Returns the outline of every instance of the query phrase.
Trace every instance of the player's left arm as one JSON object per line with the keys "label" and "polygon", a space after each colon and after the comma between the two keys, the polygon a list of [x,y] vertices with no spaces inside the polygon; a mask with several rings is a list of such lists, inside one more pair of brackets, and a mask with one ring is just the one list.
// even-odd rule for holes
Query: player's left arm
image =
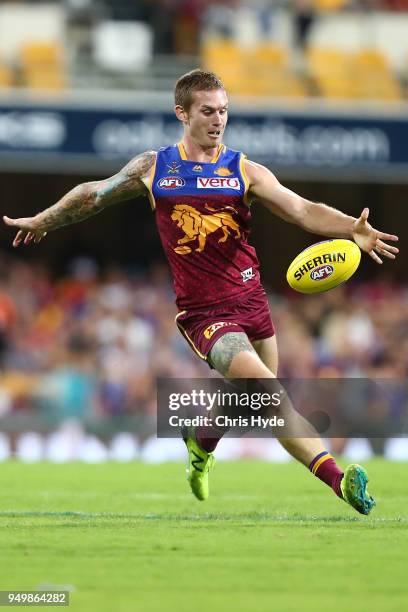
{"label": "player's left arm", "polygon": [[349,216],[334,208],[322,203],[315,203],[304,198],[282,185],[274,175],[266,167],[251,161],[245,160],[245,168],[249,183],[249,198],[260,202],[270,211],[286,221],[296,224],[309,232],[334,238],[342,238],[354,240],[362,250],[366,252],[378,263],[383,263],[379,255],[394,259],[399,250],[395,247],[388,244],[383,240],[398,241],[397,236],[374,229],[368,222],[369,208],[364,208],[359,218]]}

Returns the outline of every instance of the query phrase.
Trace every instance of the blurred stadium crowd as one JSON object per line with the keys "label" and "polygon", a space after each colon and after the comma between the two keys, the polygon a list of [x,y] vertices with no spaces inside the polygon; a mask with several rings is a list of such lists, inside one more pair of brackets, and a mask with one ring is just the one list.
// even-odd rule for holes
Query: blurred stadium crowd
{"label": "blurred stadium crowd", "polygon": [[[48,432],[73,420],[101,438],[110,438],[117,431],[136,431],[141,439],[154,431],[156,404],[156,378],[161,377],[201,378],[213,375],[206,364],[196,357],[178,331],[174,321],[176,312],[167,265],[155,263],[147,273],[126,271],[114,266],[100,271],[91,259],[74,259],[66,276],[53,281],[46,266],[15,261],[2,257],[0,273],[0,416],[3,430],[21,429]],[[269,294],[280,350],[279,377],[310,378],[361,377],[383,379],[404,379],[408,371],[408,287],[381,281],[375,283],[350,285],[316,297]]]}

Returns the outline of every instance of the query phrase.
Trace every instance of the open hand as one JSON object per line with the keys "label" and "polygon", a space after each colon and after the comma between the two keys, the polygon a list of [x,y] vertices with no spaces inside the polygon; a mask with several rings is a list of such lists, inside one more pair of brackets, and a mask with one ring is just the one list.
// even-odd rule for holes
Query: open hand
{"label": "open hand", "polygon": [[6,216],[3,216],[3,220],[6,225],[13,227],[18,228],[18,231],[13,242],[13,247],[18,247],[22,242],[27,246],[32,242],[39,243],[46,235],[48,233],[38,228],[38,224],[33,217],[29,218],[24,218],[12,219]]}
{"label": "open hand", "polygon": [[360,248],[362,250],[368,253],[377,264],[382,264],[383,262],[379,255],[391,259],[395,259],[396,255],[399,251],[398,247],[391,246],[382,240],[394,241],[398,241],[398,236],[382,232],[374,229],[368,222],[369,210],[368,208],[364,208],[359,218],[355,222],[353,228],[353,239]]}

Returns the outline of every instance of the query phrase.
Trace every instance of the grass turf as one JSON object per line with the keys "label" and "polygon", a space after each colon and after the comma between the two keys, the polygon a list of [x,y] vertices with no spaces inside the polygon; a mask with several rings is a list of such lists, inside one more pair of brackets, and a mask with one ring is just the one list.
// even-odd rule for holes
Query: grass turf
{"label": "grass turf", "polygon": [[294,463],[280,465],[257,462],[219,463],[211,476],[211,497],[206,503],[198,502],[188,492],[181,464],[150,465],[140,464],[67,465],[6,463],[0,464],[0,589],[7,590],[68,587],[72,589],[70,609],[90,612],[139,611],[148,612],[205,610],[209,612],[286,611],[374,611],[389,612],[405,609],[408,593],[406,574],[408,559],[407,465],[375,460],[366,464],[378,506],[368,519],[357,514],[301,466]]}

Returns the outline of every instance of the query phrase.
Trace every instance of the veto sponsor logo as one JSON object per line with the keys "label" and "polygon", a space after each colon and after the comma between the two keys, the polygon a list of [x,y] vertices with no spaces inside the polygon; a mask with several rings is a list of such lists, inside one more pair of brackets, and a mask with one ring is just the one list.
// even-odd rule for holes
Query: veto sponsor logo
{"label": "veto sponsor logo", "polygon": [[210,178],[198,177],[197,180],[197,189],[227,189],[240,190],[240,180],[236,177],[229,178],[227,177],[214,177]]}
{"label": "veto sponsor logo", "polygon": [[205,338],[207,339],[211,339],[215,332],[224,327],[237,326],[237,324],[236,323],[228,322],[218,322],[211,325],[205,329],[204,334]]}
{"label": "veto sponsor logo", "polygon": [[334,270],[333,266],[329,265],[323,265],[311,271],[310,276],[311,280],[318,281],[323,280],[329,277],[333,274]]}
{"label": "veto sponsor logo", "polygon": [[[336,252],[338,253],[326,253],[320,256],[318,256],[308,261],[299,268],[296,271],[294,275],[296,280],[300,281],[302,277],[310,271],[314,272],[322,268],[326,267],[326,264],[338,262],[345,263],[346,259],[346,253]],[[333,268],[329,275],[333,274],[334,268],[328,264],[327,268]],[[322,280],[323,278],[314,279],[310,273],[310,277],[313,280]]]}
{"label": "veto sponsor logo", "polygon": [[255,274],[252,267],[249,268],[241,272],[242,278],[242,279],[244,283],[254,278],[255,276]]}
{"label": "veto sponsor logo", "polygon": [[176,177],[174,176],[172,177],[165,177],[159,180],[157,184],[159,188],[168,190],[169,189],[176,189],[184,187],[186,183],[184,179],[180,177]]}

